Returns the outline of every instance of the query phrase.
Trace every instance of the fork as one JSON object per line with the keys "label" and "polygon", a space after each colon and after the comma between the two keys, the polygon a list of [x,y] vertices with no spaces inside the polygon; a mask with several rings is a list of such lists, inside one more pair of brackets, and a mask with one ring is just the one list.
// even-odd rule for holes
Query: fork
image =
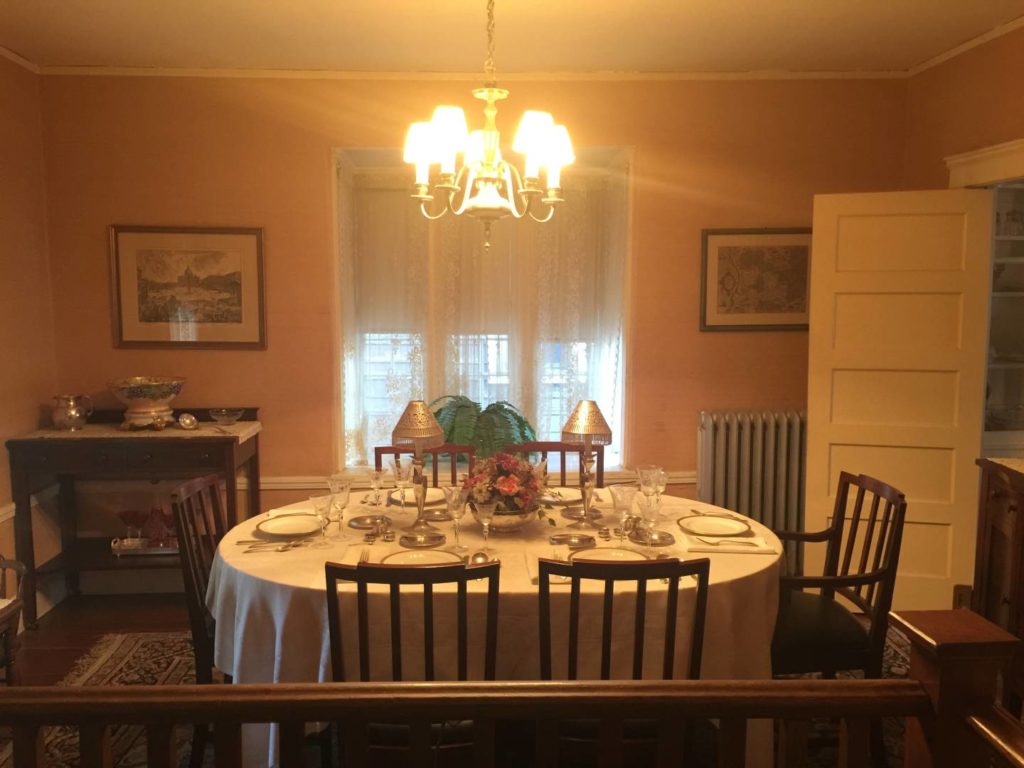
{"label": "fork", "polygon": [[361,551],[359,559],[359,563],[364,563],[368,562],[370,553],[369,548],[370,547],[364,546]]}
{"label": "fork", "polygon": [[696,539],[706,544],[716,546],[741,545],[759,547],[760,545],[756,542],[747,541],[735,539],[710,539],[699,536],[695,536]]}

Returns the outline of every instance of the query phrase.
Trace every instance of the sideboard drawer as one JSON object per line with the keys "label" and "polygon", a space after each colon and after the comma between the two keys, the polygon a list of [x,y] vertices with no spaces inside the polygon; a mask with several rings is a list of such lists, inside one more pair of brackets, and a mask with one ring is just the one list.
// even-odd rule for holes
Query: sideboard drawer
{"label": "sideboard drawer", "polygon": [[48,444],[33,446],[22,453],[22,459],[31,471],[42,472],[73,472],[78,471],[91,472],[122,471],[126,465],[126,450],[117,446],[102,446],[84,442],[78,443]]}
{"label": "sideboard drawer", "polygon": [[199,445],[170,445],[146,446],[129,452],[127,459],[128,468],[134,470],[143,470],[150,469],[156,472],[172,472],[178,470],[192,470],[209,468],[212,472],[222,468],[224,447],[205,444]]}

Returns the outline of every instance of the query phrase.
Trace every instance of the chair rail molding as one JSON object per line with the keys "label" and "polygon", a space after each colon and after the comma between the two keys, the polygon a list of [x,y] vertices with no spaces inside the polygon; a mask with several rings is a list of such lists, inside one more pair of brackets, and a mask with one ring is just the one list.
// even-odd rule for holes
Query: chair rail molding
{"label": "chair rail molding", "polygon": [[956,188],[982,186],[1024,177],[1024,138],[1015,140],[954,155],[944,158],[949,172],[949,188]]}

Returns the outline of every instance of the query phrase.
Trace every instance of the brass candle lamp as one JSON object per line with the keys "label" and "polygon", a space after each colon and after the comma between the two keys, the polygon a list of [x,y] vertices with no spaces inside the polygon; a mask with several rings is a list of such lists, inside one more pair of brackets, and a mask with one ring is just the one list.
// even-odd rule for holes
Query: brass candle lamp
{"label": "brass candle lamp", "polygon": [[581,455],[580,484],[583,507],[579,514],[569,510],[562,514],[577,521],[570,528],[592,528],[597,529],[601,527],[591,520],[590,513],[593,491],[593,480],[592,471],[594,460],[593,445],[610,445],[612,438],[612,433],[596,402],[592,400],[579,400],[562,429],[562,441],[566,443],[581,444],[583,448]]}
{"label": "brass candle lamp", "polygon": [[424,450],[442,445],[444,441],[444,432],[424,400],[414,400],[409,402],[392,432],[392,444],[397,448],[411,448],[413,455],[413,488],[417,509],[417,519],[406,530],[415,535],[428,535],[432,537],[439,535],[440,531],[429,524],[425,518],[426,477],[423,472],[424,464],[422,454]]}

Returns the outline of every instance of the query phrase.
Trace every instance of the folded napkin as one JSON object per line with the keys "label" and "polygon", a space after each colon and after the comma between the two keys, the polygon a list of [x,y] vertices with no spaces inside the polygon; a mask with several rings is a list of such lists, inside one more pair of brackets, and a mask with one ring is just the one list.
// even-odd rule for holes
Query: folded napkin
{"label": "folded napkin", "polygon": [[769,544],[763,536],[755,535],[748,535],[732,537],[720,537],[704,536],[698,537],[681,531],[676,535],[681,535],[688,552],[713,553],[758,554],[778,554],[777,548]]}

